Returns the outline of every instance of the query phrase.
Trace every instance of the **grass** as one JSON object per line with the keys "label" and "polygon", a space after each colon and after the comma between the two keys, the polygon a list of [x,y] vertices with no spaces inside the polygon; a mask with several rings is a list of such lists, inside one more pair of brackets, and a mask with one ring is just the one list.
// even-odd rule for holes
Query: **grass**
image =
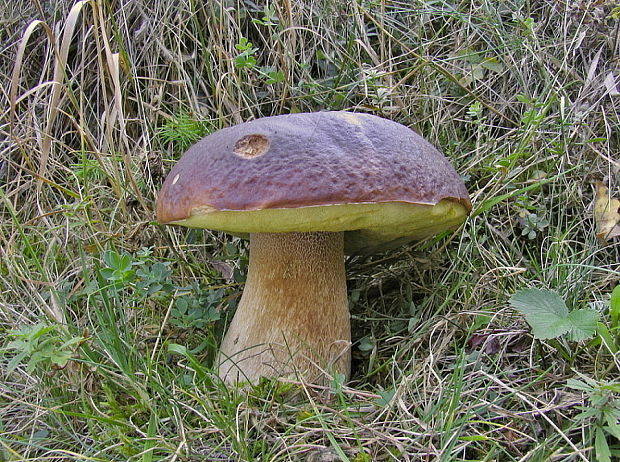
{"label": "grass", "polygon": [[[95,0],[88,2],[12,2],[0,16],[0,440],[0,460],[238,461],[489,461],[605,461],[619,456],[618,315],[610,312],[610,295],[620,276],[618,241],[596,239],[593,215],[594,181],[602,181],[618,196],[619,98],[614,92],[620,52],[619,9],[613,2],[437,1],[390,2],[314,0],[255,3],[238,1],[182,2],[168,0],[120,2]],[[444,151],[465,179],[476,210],[459,231],[381,255],[347,261],[354,341],[352,381],[318,390],[299,383],[265,382],[246,393],[221,384],[209,366],[242,289],[247,262],[246,243],[222,234],[163,227],[154,222],[153,203],[164,176],[186,147],[207,133],[244,120],[283,112],[343,109],[377,114],[411,126]],[[534,339],[523,317],[508,305],[512,293],[530,286],[559,292],[571,309],[591,307],[601,312],[598,334],[586,341]]]}

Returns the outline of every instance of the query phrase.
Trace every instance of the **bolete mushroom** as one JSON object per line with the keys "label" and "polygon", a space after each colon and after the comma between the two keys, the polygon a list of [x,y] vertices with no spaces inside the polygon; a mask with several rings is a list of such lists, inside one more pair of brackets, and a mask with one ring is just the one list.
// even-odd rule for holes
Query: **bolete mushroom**
{"label": "bolete mushroom", "polygon": [[372,115],[347,112],[317,112],[266,117],[220,130],[207,136],[189,149],[172,169],[164,183],[157,202],[157,218],[161,223],[219,230],[250,239],[250,258],[246,284],[236,312],[222,343],[217,362],[220,377],[228,382],[246,381],[255,382],[261,377],[301,374],[309,381],[323,384],[334,372],[349,376],[351,339],[343,254],[368,253],[428,237],[461,224],[472,208],[465,185],[445,157],[415,132],[400,124]]}

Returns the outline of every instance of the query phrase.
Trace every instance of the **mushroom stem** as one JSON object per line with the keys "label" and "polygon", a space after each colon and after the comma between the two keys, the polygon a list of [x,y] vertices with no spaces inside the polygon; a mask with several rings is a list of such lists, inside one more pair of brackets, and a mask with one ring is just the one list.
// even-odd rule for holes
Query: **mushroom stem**
{"label": "mushroom stem", "polygon": [[220,377],[227,382],[248,381],[254,383],[261,377],[278,377],[296,374],[313,383],[327,383],[330,374],[339,373],[350,376],[350,327],[344,266],[343,233],[327,232],[304,232],[300,233],[251,233],[249,269],[245,288],[237,310],[222,343],[218,360]]}

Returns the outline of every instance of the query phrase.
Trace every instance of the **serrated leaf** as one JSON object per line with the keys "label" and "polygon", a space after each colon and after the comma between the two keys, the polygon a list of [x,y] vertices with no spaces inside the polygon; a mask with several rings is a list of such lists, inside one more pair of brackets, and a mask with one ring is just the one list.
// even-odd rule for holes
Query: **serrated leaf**
{"label": "serrated leaf", "polygon": [[597,325],[600,315],[598,312],[590,309],[580,309],[569,312],[568,319],[571,325],[568,335],[569,340],[580,341],[590,338],[596,333]]}
{"label": "serrated leaf", "polygon": [[513,307],[527,316],[545,316],[549,314],[564,318],[568,316],[568,309],[563,299],[556,292],[540,289],[530,288],[517,291],[510,299],[510,303]]}
{"label": "serrated leaf", "polygon": [[525,316],[527,322],[532,328],[532,332],[535,338],[540,339],[556,338],[567,333],[570,340],[579,341],[592,337],[595,333],[599,316],[598,312],[588,309],[573,310],[570,314],[564,301],[557,293],[548,290],[532,289],[524,289],[516,292],[510,299],[510,304]]}
{"label": "serrated leaf", "polygon": [[524,289],[516,292],[511,298],[509,302],[513,307],[524,315],[528,323],[532,328],[532,332],[535,338],[540,339],[546,339],[555,338],[567,333],[572,328],[568,320],[568,309],[564,301],[557,293],[549,291],[537,289]]}
{"label": "serrated leaf", "polygon": [[590,393],[594,390],[593,389],[592,385],[588,384],[581,380],[577,379],[569,378],[571,379],[568,379],[566,384],[569,388]]}

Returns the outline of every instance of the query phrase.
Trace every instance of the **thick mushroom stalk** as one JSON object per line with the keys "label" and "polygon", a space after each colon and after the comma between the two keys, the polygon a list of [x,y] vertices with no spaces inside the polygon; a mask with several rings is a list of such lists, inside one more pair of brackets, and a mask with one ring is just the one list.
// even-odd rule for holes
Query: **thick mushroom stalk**
{"label": "thick mushroom stalk", "polygon": [[257,382],[260,377],[300,376],[313,383],[326,383],[331,375],[338,373],[350,376],[350,328],[344,264],[343,232],[303,232],[299,233],[251,233],[249,269],[245,288],[237,310],[223,341],[218,359],[220,377],[227,382]]}

